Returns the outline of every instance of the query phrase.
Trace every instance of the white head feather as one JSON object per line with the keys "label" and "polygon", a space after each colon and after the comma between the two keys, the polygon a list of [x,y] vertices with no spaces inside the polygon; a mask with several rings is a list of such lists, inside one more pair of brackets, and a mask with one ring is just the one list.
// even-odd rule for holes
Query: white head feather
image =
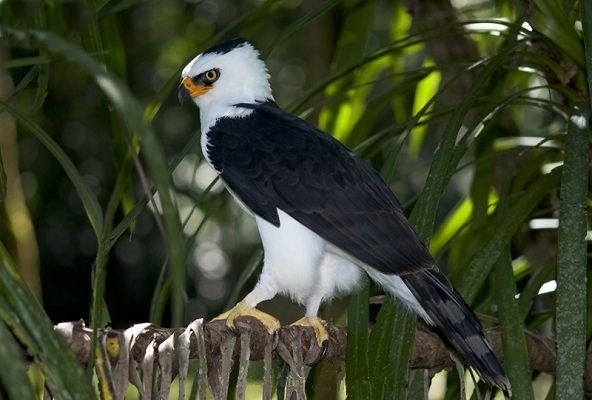
{"label": "white head feather", "polygon": [[260,101],[273,100],[269,79],[270,77],[265,64],[259,57],[259,52],[249,43],[239,39],[225,43],[231,43],[236,46],[229,49],[218,45],[194,58],[182,71],[181,78],[187,77],[193,78],[209,70],[218,69],[220,77],[212,84],[212,88],[205,93],[192,98],[200,110],[202,132],[207,132],[209,128],[218,118],[226,116],[235,117],[248,115],[252,110],[234,106],[240,103],[253,103]]}

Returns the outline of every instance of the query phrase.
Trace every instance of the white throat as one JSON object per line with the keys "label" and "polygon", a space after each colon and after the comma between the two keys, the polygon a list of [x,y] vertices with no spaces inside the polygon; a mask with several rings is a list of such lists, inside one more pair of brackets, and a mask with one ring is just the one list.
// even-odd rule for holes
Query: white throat
{"label": "white throat", "polygon": [[[204,107],[200,107],[200,116],[202,139],[219,118],[227,117],[234,118],[239,118],[247,116],[252,113],[253,109],[248,109],[232,105],[220,104],[212,104]],[[254,101],[248,102],[253,103]]]}

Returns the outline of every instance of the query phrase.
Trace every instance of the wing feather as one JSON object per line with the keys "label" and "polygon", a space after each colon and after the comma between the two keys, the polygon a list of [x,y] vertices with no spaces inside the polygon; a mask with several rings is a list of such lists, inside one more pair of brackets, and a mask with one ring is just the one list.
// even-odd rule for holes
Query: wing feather
{"label": "wing feather", "polygon": [[209,155],[211,161],[230,190],[253,212],[274,225],[279,226],[278,208],[282,210],[335,246],[359,261],[384,273],[403,274],[434,268],[432,257],[413,231],[404,215],[397,199],[377,173],[365,162],[335,139],[310,124],[281,110],[272,102],[255,104],[240,104],[236,106],[252,108],[253,112],[245,118],[220,118],[208,133]]}

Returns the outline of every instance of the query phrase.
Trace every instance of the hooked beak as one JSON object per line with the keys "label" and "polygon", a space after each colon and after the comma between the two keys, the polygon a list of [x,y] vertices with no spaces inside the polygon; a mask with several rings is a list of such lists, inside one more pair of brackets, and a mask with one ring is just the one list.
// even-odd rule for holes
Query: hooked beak
{"label": "hooked beak", "polygon": [[208,86],[197,83],[196,84],[192,78],[186,76],[182,78],[181,83],[178,89],[178,99],[182,104],[189,99],[197,97],[206,93],[213,88],[212,86]]}
{"label": "hooked beak", "polygon": [[188,90],[181,84],[178,88],[178,99],[181,104],[184,104],[191,99],[191,97]]}

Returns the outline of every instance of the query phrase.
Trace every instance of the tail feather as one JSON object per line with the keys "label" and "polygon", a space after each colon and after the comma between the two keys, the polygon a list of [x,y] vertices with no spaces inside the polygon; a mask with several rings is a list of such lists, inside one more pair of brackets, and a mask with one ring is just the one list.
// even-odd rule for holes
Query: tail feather
{"label": "tail feather", "polygon": [[425,311],[431,321],[427,321],[435,326],[443,340],[460,356],[462,360],[476,370],[481,377],[488,383],[498,387],[506,393],[510,393],[510,383],[499,361],[485,337],[483,329],[478,319],[463,299],[454,289],[444,275],[435,270],[425,270],[420,272],[404,275],[401,278]]}

